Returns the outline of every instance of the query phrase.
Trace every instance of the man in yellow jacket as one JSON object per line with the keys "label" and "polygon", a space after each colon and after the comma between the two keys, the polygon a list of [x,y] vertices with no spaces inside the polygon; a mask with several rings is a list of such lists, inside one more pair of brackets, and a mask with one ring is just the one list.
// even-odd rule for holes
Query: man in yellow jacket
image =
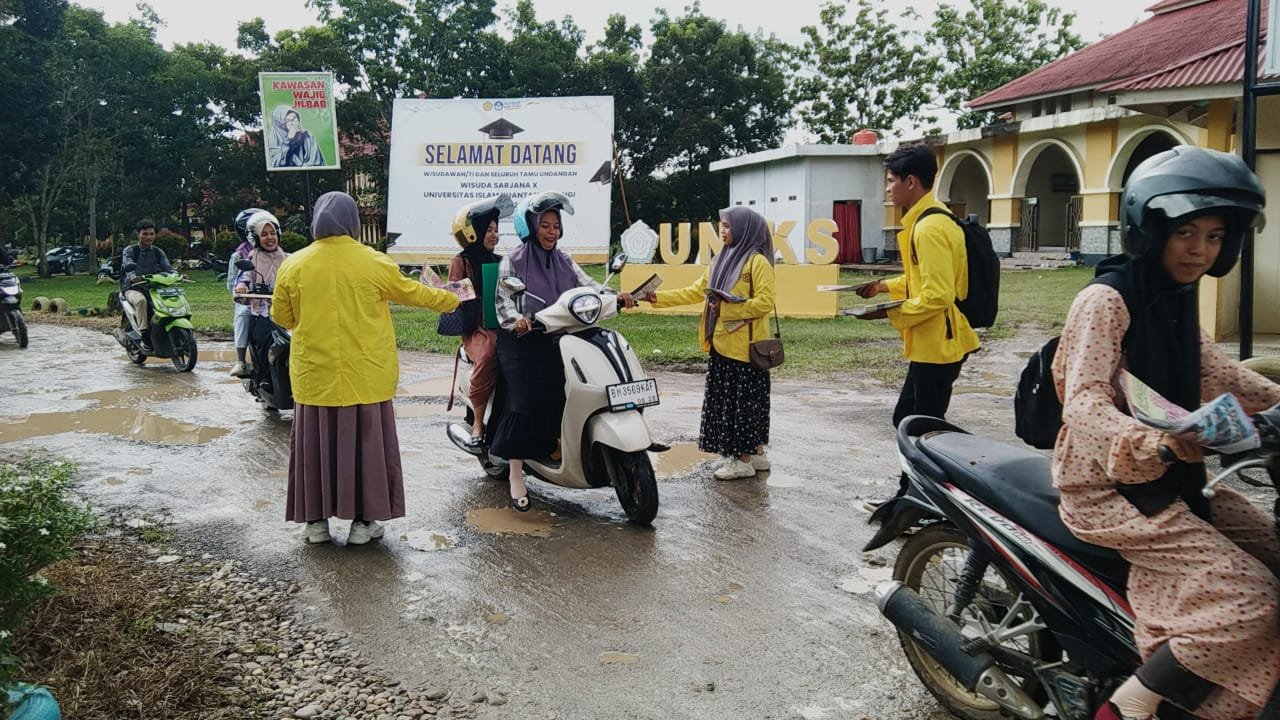
{"label": "man in yellow jacket", "polygon": [[931,192],[937,169],[936,157],[926,144],[912,144],[899,147],[885,159],[887,191],[892,202],[903,210],[902,229],[897,235],[904,272],[858,291],[864,298],[888,292],[891,299],[905,302],[875,317],[887,317],[902,336],[909,367],[892,419],[895,428],[907,416],[918,414],[944,418],[951,400],[952,388],[967,355],[980,347],[979,339],[955,301],[968,297],[968,267],[963,232],[948,214],[937,213],[921,218],[927,208],[947,209]]}

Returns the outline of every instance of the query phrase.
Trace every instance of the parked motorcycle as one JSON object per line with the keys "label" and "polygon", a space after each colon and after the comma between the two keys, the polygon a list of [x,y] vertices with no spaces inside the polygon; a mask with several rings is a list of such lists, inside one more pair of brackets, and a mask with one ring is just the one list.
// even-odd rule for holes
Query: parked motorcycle
{"label": "parked motorcycle", "polygon": [[[142,364],[148,356],[168,358],[179,372],[187,372],[195,367],[197,360],[197,346],[190,317],[190,308],[180,283],[190,282],[177,273],[161,273],[141,276],[141,280],[131,288],[148,294],[151,317],[145,344],[139,319],[133,306],[121,295],[122,324],[113,334],[133,363]],[[125,274],[131,273],[135,266],[131,263],[122,269]]]}
{"label": "parked motorcycle", "polygon": [[101,262],[96,275],[96,285],[100,285],[109,282],[118,282],[119,278],[119,269],[117,264],[119,256],[104,258]]}
{"label": "parked motorcycle", "polygon": [[[978,437],[942,420],[913,415],[898,425],[898,448],[902,468],[909,480],[907,492],[875,511],[882,526],[864,550],[879,548],[901,535],[908,537],[896,559],[892,580],[876,589],[881,612],[895,625],[906,658],[926,688],[952,713],[967,720],[1038,719],[1051,715],[1064,720],[1090,720],[1119,684],[1136,670],[1141,661],[1133,636],[1135,617],[1124,596],[1128,565],[1115,551],[1081,542],[1064,526],[1057,513],[1058,497],[1050,476],[1051,459],[1039,453]],[[1280,408],[1253,416],[1263,441],[1259,449],[1223,460],[1226,467],[1207,484],[1206,497],[1223,480],[1234,475],[1251,484],[1274,487],[1280,475]],[[1162,705],[1161,720],[1193,717]],[[1266,483],[1241,472],[1250,469],[1265,471]]]}
{"label": "parked motorcycle", "polygon": [[[534,315],[534,331],[555,334],[564,366],[566,402],[561,427],[561,460],[525,459],[524,467],[537,478],[562,487],[582,489],[613,486],[630,523],[649,525],[656,515],[659,503],[655,474],[646,451],[667,449],[653,442],[642,409],[660,403],[656,380],[647,376],[626,339],[617,332],[597,327],[597,323],[617,315],[620,301],[613,293],[599,293],[586,286],[565,291],[556,301]],[[488,448],[470,443],[470,427],[474,411],[469,405],[470,376],[475,366],[462,348],[458,350],[459,370],[455,393],[467,407],[465,424],[449,423],[447,437],[462,450],[476,456],[487,474],[495,478],[507,478],[507,460],[488,453]],[[512,276],[499,281],[514,295],[519,308],[527,292],[523,282]],[[619,255],[610,265],[610,278],[626,264],[626,255]]]}
{"label": "parked motorcycle", "polygon": [[[294,405],[289,374],[289,359],[291,336],[288,330],[278,325],[267,316],[250,315],[250,374],[242,379],[242,385],[249,394],[271,411],[292,409]],[[235,297],[250,300],[271,300],[273,288],[264,282],[249,259],[239,259],[234,264],[237,269],[254,273],[255,281],[249,287],[249,292]]]}
{"label": "parked motorcycle", "polygon": [[22,292],[19,278],[10,271],[10,266],[5,266],[0,272],[0,332],[13,332],[19,347],[24,348],[28,347],[28,329],[21,308]]}

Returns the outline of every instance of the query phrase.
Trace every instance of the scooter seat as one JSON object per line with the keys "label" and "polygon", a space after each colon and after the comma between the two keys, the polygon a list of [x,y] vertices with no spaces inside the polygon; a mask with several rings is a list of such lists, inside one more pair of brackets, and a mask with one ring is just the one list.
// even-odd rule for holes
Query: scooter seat
{"label": "scooter seat", "polygon": [[1113,550],[1083,542],[1071,533],[1058,514],[1059,494],[1052,484],[1051,459],[1042,454],[962,432],[934,432],[921,437],[917,445],[926,456],[939,465],[956,486],[1028,531],[1058,548],[1122,594],[1127,580],[1128,564]]}

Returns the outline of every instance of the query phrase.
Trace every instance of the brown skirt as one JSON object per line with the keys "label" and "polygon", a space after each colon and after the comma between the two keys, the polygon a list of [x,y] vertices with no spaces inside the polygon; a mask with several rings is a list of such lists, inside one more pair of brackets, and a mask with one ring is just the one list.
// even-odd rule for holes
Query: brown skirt
{"label": "brown skirt", "polygon": [[401,462],[392,400],[379,403],[337,407],[329,407],[295,404],[290,443],[289,477],[286,506],[286,520],[296,522],[318,521],[332,517],[354,520],[386,520],[405,516],[405,509]]}

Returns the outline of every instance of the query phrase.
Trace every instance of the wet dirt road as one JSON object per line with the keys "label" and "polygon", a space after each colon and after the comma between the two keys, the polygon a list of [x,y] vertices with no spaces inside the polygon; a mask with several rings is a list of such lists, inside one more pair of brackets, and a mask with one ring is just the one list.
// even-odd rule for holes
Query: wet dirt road
{"label": "wet dirt road", "polygon": [[[655,437],[674,449],[654,459],[662,502],[652,529],[628,526],[611,490],[567,491],[531,479],[533,511],[522,516],[506,508],[506,485],[487,479],[475,459],[456,450],[445,437],[444,424],[461,413],[444,411],[453,362],[439,355],[402,352],[401,385],[396,402],[409,516],[389,523],[382,543],[345,548],[346,522],[334,522],[335,544],[305,547],[283,515],[290,415],[267,414],[226,374],[234,357],[229,344],[202,340],[196,371],[178,375],[165,360],[134,367],[111,337],[91,329],[32,324],[29,350],[0,342],[10,392],[0,418],[0,452],[40,449],[80,463],[83,492],[99,507],[171,513],[179,533],[209,551],[303,585],[299,608],[310,619],[353,634],[363,655],[392,678],[463,695],[498,690],[510,697],[507,706],[480,706],[480,718],[945,718],[905,664],[894,635],[876,610],[871,590],[888,575],[895,546],[865,556],[859,549],[871,535],[859,504],[896,488],[896,460],[889,420],[897,391],[856,377],[841,385],[776,380],[773,393],[771,472],[749,481],[716,482],[711,459],[695,450],[703,375],[657,373],[663,403],[646,414]],[[1020,343],[997,344],[970,362],[959,382],[950,419],[986,435],[1011,440],[1011,382],[1036,337]]]}

